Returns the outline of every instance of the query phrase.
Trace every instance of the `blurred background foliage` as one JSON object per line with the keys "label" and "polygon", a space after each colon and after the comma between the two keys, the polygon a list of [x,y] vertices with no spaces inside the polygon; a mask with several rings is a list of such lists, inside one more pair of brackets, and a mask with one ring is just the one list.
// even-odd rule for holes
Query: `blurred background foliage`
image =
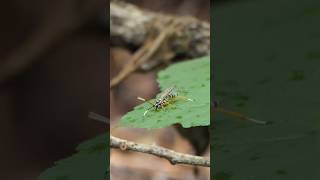
{"label": "blurred background foliage", "polygon": [[320,14],[320,1],[290,1],[286,0],[268,1],[261,0],[257,1],[249,0],[226,4],[222,7],[214,7],[211,11],[214,18],[213,24],[215,35],[213,41],[213,45],[215,73],[215,98],[224,102],[224,106],[231,107],[236,110],[247,113],[255,118],[274,122],[269,125],[261,126],[220,116],[216,117],[214,124],[215,128],[211,134],[211,143],[214,165],[214,179],[218,180],[279,179],[316,179],[320,177],[318,162],[319,156],[319,116],[319,100],[320,60],[319,38],[320,27],[318,22]]}
{"label": "blurred background foliage", "polygon": [[[88,111],[93,111],[107,116],[108,107],[106,101],[108,101],[106,91],[108,76],[106,72],[107,63],[106,58],[106,23],[103,19],[105,15],[105,1],[97,0],[92,1],[72,0],[43,1],[39,0],[13,0],[0,2],[0,20],[1,24],[0,43],[0,137],[1,144],[0,153],[1,160],[0,165],[1,170],[0,179],[36,179],[42,171],[54,165],[54,162],[72,155],[79,143],[105,132],[107,128],[104,124],[88,119]],[[10,76],[3,76],[4,72],[11,71],[6,65],[9,61],[20,68],[12,71]]]}

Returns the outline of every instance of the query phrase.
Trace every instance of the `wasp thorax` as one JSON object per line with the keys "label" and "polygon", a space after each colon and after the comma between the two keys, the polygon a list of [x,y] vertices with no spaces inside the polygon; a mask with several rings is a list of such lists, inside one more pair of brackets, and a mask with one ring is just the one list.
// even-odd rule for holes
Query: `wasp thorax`
{"label": "wasp thorax", "polygon": [[157,109],[161,107],[162,106],[162,102],[158,100],[158,102],[157,100],[155,104],[154,105],[156,109],[157,107]]}
{"label": "wasp thorax", "polygon": [[[175,101],[175,97],[179,96],[174,87],[169,87],[171,88],[166,89],[159,97],[151,107],[145,111],[144,116],[145,116],[148,111],[152,108],[156,108],[154,109],[157,110],[163,108],[171,103],[173,103]],[[192,101],[191,99],[187,99],[187,100]]]}

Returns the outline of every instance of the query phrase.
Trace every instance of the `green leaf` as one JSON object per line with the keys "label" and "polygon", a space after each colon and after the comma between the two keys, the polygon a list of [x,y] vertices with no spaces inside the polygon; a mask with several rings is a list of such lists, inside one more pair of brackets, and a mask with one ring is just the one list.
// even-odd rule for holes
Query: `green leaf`
{"label": "green leaf", "polygon": [[54,167],[48,169],[39,176],[38,180],[81,180],[102,179],[100,180],[106,179],[109,175],[108,167],[109,151],[109,146],[108,148],[109,141],[109,137],[106,135],[102,135],[90,140],[89,140],[79,145],[77,148],[78,153],[75,154],[68,158],[56,162]]}
{"label": "green leaf", "polygon": [[163,91],[167,88],[174,86],[176,89],[179,96],[183,96],[193,100],[194,101],[190,101],[179,99],[162,109],[155,111],[157,110],[151,109],[144,117],[144,112],[152,106],[146,102],[135,107],[133,111],[129,112],[124,116],[122,118],[119,125],[122,126],[140,128],[160,128],[179,123],[185,128],[200,126],[208,126],[210,123],[210,57],[204,57],[202,58],[174,64],[159,73],[157,81],[159,82],[161,91]]}
{"label": "green leaf", "polygon": [[211,134],[211,153],[214,157],[213,174],[216,180],[279,179],[283,180],[320,179],[319,162],[318,156],[320,147],[319,139],[320,123],[319,102],[320,82],[320,59],[319,52],[320,28],[319,24],[320,14],[320,1],[316,0],[305,1],[291,0],[249,0],[228,3],[223,6],[213,8],[214,25],[217,36],[215,57],[215,91],[218,98],[229,104],[232,110],[243,112],[257,119],[274,122],[273,124],[262,126],[221,116],[214,119],[215,127]]}

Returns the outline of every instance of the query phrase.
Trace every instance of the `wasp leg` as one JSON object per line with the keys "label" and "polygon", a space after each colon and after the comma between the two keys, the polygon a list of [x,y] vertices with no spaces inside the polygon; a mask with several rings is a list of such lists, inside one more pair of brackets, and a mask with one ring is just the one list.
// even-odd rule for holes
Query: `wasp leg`
{"label": "wasp leg", "polygon": [[161,109],[164,109],[162,110],[167,111],[167,106],[171,104],[169,102],[165,102],[162,106]]}
{"label": "wasp leg", "polygon": [[165,106],[161,108],[164,109],[162,110],[167,111],[167,108]]}
{"label": "wasp leg", "polygon": [[174,98],[183,100],[188,101],[195,101],[187,97],[183,96],[177,96]]}
{"label": "wasp leg", "polygon": [[174,104],[170,104],[172,110],[173,109],[177,109],[177,106]]}

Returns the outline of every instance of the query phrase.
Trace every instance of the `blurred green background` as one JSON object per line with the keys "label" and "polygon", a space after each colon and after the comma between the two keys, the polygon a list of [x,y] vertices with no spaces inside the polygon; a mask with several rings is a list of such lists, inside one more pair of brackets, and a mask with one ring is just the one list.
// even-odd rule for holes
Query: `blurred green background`
{"label": "blurred green background", "polygon": [[320,2],[315,0],[308,1],[288,0],[267,1],[261,0],[235,1],[211,9],[213,17],[211,26],[214,32],[212,36],[215,80],[214,84],[215,98],[222,101],[222,106],[228,109],[239,111],[261,120],[272,121],[270,125],[262,126],[222,116],[217,116],[214,121],[214,128],[211,138],[214,178],[216,180],[236,180],[311,179],[316,179],[320,178],[319,153],[319,134],[320,116],[319,109],[320,101],[319,97],[320,63],[320,28],[319,24],[320,10]]}

